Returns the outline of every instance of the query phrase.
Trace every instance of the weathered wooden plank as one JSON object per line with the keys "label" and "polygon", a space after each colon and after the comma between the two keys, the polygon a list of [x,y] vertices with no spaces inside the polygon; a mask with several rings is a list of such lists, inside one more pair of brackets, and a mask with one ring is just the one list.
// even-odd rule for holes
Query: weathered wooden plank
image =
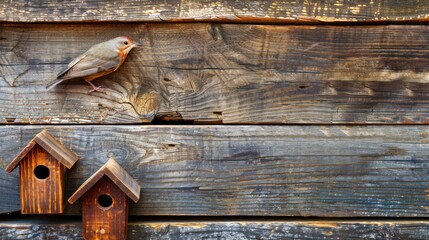
{"label": "weathered wooden plank", "polygon": [[79,1],[75,0],[69,1],[65,4],[60,1],[42,1],[17,0],[13,1],[3,1],[0,11],[0,21],[33,22],[111,21],[145,21],[158,22],[181,21],[246,22],[267,22],[274,23],[297,22],[325,22],[348,21],[354,22],[371,21],[388,21],[425,20],[429,19],[429,5],[426,1],[412,0],[394,1],[396,0],[352,1],[344,0],[324,1],[320,0],[300,1],[271,0],[267,1],[240,1],[226,0],[210,1],[168,0],[164,1],[148,0],[143,2],[136,0],[121,1],[121,5],[112,1],[90,0]]}
{"label": "weathered wooden plank", "polygon": [[14,211],[20,211],[20,196],[19,192],[20,190],[18,185],[19,181],[17,175],[15,175],[7,174],[4,170],[5,166],[2,158],[0,158],[1,169],[0,186],[2,193],[7,193],[5,194],[1,194],[0,197],[0,213],[6,213]]}
{"label": "weathered wooden plank", "polygon": [[[221,126],[116,126],[65,126],[47,127],[51,133],[81,158],[68,173],[67,197],[72,195],[75,190],[107,161],[109,155],[113,155],[120,165],[142,185],[139,203],[130,203],[130,215],[201,215],[302,216],[346,217],[357,216],[392,217],[425,217],[429,216],[429,174],[429,126]],[[20,150],[44,126],[2,126],[0,130],[0,153],[0,168],[4,168]],[[9,193],[0,195],[0,208],[3,213],[19,209],[19,201],[12,202],[18,198],[18,170],[11,174],[0,174],[0,191]],[[79,215],[81,210],[79,201],[65,209],[66,214]]]}
{"label": "weathered wooden plank", "polygon": [[[127,239],[231,239],[342,239],[381,239],[385,240],[394,239],[427,239],[429,235],[429,222],[425,221],[306,221],[271,221],[269,222],[134,222],[129,224],[129,229]],[[32,239],[36,240],[53,239],[83,239],[81,232],[81,228],[80,223],[71,223],[59,224],[51,223],[47,224],[39,223],[32,223],[20,221],[8,221],[0,224],[0,239]]]}
{"label": "weathered wooden plank", "polygon": [[[156,114],[163,119],[181,119],[202,122],[245,123],[429,123],[429,26],[394,25],[390,26],[277,26],[210,24],[131,24],[36,24],[28,25],[4,24],[0,33],[0,73],[0,123],[134,123],[151,120]],[[144,43],[143,48],[133,50],[125,63],[117,72],[97,80],[97,84],[103,84],[107,92],[88,94],[89,86],[82,80],[72,80],[49,92],[43,87],[72,59],[97,42],[127,34]]]}

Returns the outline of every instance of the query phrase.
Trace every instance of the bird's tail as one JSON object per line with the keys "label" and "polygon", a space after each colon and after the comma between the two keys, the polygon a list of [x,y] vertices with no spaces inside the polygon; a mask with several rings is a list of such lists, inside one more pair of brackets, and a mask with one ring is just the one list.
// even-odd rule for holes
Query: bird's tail
{"label": "bird's tail", "polygon": [[67,79],[56,79],[52,81],[46,85],[46,89],[49,91],[50,90],[57,85]]}

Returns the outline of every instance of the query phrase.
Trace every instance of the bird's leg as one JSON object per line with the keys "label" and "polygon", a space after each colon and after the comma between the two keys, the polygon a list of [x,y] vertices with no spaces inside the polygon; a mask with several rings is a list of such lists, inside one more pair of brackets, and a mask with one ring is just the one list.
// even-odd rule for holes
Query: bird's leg
{"label": "bird's leg", "polygon": [[88,92],[90,93],[95,91],[98,92],[103,92],[102,86],[101,85],[97,87],[89,81],[85,79],[85,81],[89,84],[90,84],[93,89]]}

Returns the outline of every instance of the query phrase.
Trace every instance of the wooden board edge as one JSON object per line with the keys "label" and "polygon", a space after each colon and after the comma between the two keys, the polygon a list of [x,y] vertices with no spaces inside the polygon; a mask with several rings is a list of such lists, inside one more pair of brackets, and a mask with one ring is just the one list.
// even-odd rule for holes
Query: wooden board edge
{"label": "wooden board edge", "polygon": [[[128,239],[193,239],[210,238],[233,239],[287,239],[292,238],[321,239],[348,239],[352,238],[363,239],[423,239],[429,235],[429,221],[373,221],[369,220],[361,221],[338,221],[334,220],[332,221],[227,221],[203,222],[189,221],[183,222],[131,222],[128,226]],[[76,221],[63,223],[36,223],[15,220],[15,221],[5,221],[0,224],[0,239],[59,239],[63,238],[68,239],[83,239],[81,233],[81,223]]]}

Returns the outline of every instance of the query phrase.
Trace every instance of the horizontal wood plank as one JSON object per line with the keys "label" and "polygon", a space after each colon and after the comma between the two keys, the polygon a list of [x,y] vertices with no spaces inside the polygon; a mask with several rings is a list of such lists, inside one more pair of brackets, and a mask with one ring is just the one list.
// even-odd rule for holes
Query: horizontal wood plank
{"label": "horizontal wood plank", "polygon": [[[429,176],[429,126],[344,126],[58,126],[46,127],[49,132],[81,158],[68,173],[67,198],[89,177],[107,161],[110,155],[142,186],[139,203],[130,203],[130,215],[144,215],[279,216],[366,217],[429,217]],[[43,126],[2,126],[0,130],[0,168],[3,169]],[[0,212],[19,211],[18,170],[9,174],[0,174],[0,192],[5,193],[0,195]],[[77,215],[81,213],[80,200],[72,205],[66,205],[65,214]]]}
{"label": "horizontal wood plank", "polygon": [[122,1],[118,4],[112,1],[90,0],[72,0],[65,3],[61,1],[45,1],[15,0],[2,3],[0,11],[0,21],[29,22],[64,22],[87,21],[140,21],[161,22],[188,21],[237,22],[268,22],[273,23],[296,22],[327,22],[348,21],[352,22],[375,21],[396,21],[417,20],[421,21],[428,20],[429,5],[426,1],[412,0],[397,1],[393,0],[354,1],[343,0],[325,1],[320,0],[300,1],[271,0],[265,1],[239,1],[227,0],[207,1],[171,0],[163,1],[149,0],[145,1],[131,0]]}
{"label": "horizontal wood plank", "polygon": [[[271,222],[140,222],[129,223],[127,239],[234,239],[383,239],[387,240],[392,239],[426,239],[429,234],[429,222],[425,221],[358,221],[298,221],[284,222],[275,221]],[[0,239],[32,239],[36,240],[53,239],[83,239],[81,232],[81,228],[80,223],[49,224],[14,222],[0,223]]]}
{"label": "horizontal wood plank", "polygon": [[[137,123],[151,121],[155,116],[164,120],[186,120],[198,122],[221,123],[419,123],[429,123],[429,26],[392,25],[388,26],[272,26],[216,24],[92,24],[3,24],[0,33],[0,106],[0,123]],[[96,80],[96,84],[103,84],[107,92],[87,94],[90,88],[82,79],[70,80],[47,92],[45,87],[67,63],[96,43],[121,35],[129,35],[144,43],[144,47],[132,50],[126,62],[117,72]]]}

